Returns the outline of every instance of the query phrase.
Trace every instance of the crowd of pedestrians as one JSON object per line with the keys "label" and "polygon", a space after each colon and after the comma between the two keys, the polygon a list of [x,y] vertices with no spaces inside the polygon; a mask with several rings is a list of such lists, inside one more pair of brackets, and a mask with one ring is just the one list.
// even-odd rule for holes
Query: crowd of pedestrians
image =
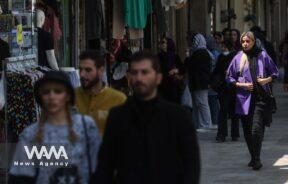
{"label": "crowd of pedestrians", "polygon": [[[225,142],[228,135],[228,120],[231,119],[231,135],[232,141],[238,141],[240,134],[239,126],[241,120],[245,139],[252,160],[247,165],[257,171],[262,167],[261,158],[261,147],[266,127],[272,123],[272,115],[277,109],[275,99],[273,95],[272,84],[279,74],[277,67],[277,58],[272,45],[265,38],[264,32],[258,27],[253,27],[251,31],[245,32],[241,35],[237,29],[225,29],[221,32],[216,32],[212,35],[190,32],[187,37],[189,47],[186,58],[182,60],[176,51],[176,45],[170,37],[162,37],[159,42],[159,54],[153,54],[147,51],[143,51],[132,53],[124,43],[122,48],[119,41],[115,50],[108,58],[113,58],[113,65],[110,70],[106,70],[106,59],[102,52],[94,51],[85,51],[80,56],[80,73],[81,87],[74,91],[66,75],[61,72],[49,72],[35,84],[35,97],[42,110],[42,115],[40,121],[26,128],[20,137],[14,159],[25,161],[23,145],[43,145],[56,144],[69,145],[69,154],[73,159],[69,168],[39,168],[24,166],[11,166],[9,183],[59,183],[62,178],[67,184],[73,179],[74,183],[84,183],[111,184],[115,182],[120,184],[175,183],[198,184],[200,179],[200,156],[196,132],[202,132],[217,128],[216,142]],[[288,32],[280,50],[286,72],[285,76],[284,89],[288,90],[287,62],[288,54]],[[104,80],[105,73],[111,74],[113,79],[112,87],[108,87]],[[124,69],[129,65],[129,70]]]}

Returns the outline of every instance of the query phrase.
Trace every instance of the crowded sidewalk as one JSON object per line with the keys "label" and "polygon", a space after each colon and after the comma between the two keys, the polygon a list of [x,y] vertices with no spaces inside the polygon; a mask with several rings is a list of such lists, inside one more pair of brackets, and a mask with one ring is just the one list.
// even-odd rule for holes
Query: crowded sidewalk
{"label": "crowded sidewalk", "polygon": [[249,156],[248,151],[242,151],[247,149],[241,130],[240,141],[238,142],[233,142],[228,139],[225,143],[217,144],[212,140],[215,136],[215,132],[213,131],[198,134],[200,149],[201,147],[202,169],[201,184],[245,184],[249,183],[258,184],[288,184],[288,151],[287,149],[288,135],[287,131],[288,127],[287,123],[288,119],[287,115],[288,109],[288,94],[283,91],[281,83],[274,86],[274,90],[278,105],[278,110],[274,117],[271,127],[266,129],[262,152],[262,159],[265,166],[260,172],[253,172],[246,166]]}

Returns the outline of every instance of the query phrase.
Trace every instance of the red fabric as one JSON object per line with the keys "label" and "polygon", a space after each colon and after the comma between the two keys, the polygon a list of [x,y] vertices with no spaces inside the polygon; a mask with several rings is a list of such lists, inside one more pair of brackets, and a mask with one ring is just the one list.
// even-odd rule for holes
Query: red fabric
{"label": "red fabric", "polygon": [[62,32],[60,27],[59,20],[55,14],[54,10],[52,8],[48,7],[46,13],[46,17],[45,22],[43,28],[45,30],[49,32],[53,33],[53,35],[54,41],[58,41],[62,36]]}

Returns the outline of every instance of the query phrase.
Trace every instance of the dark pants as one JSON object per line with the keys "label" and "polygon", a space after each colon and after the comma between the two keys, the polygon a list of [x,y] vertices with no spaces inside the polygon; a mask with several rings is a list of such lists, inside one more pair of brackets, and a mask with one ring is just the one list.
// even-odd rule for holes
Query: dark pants
{"label": "dark pants", "polygon": [[228,125],[228,118],[230,114],[231,122],[231,137],[234,138],[239,138],[239,119],[234,113],[228,112],[231,111],[231,107],[234,111],[235,104],[231,102],[233,101],[231,100],[235,100],[231,94],[225,93],[221,93],[223,94],[219,95],[220,109],[218,125],[218,130],[217,137],[224,137],[228,136],[228,128],[227,123]]}
{"label": "dark pants", "polygon": [[260,159],[261,150],[265,129],[265,117],[269,111],[267,111],[267,106],[266,102],[262,101],[256,101],[251,103],[251,110],[248,116],[242,116],[241,119],[243,127],[244,135],[251,157],[254,161],[259,161]]}

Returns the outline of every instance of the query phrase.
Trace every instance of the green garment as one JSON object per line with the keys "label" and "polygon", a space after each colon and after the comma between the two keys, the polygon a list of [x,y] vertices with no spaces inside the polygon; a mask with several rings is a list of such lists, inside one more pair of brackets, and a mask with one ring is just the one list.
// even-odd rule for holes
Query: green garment
{"label": "green garment", "polygon": [[153,11],[152,8],[151,0],[125,0],[124,3],[125,21],[126,25],[130,28],[139,29],[143,29],[146,27],[147,21],[147,16]]}

